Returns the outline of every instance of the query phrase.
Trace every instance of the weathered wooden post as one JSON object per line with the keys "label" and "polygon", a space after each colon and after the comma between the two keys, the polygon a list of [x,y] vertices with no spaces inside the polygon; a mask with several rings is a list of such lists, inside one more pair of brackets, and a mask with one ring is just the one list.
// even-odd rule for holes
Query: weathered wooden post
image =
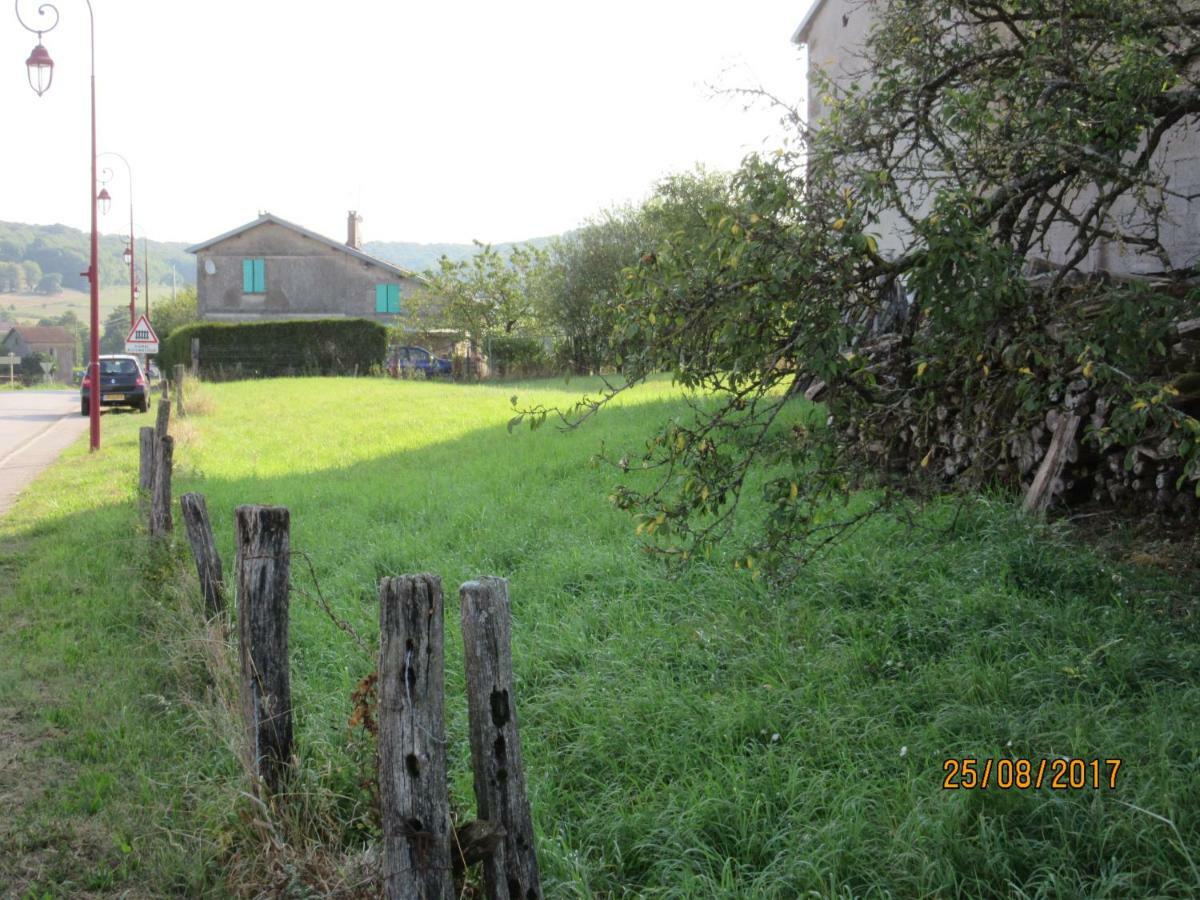
{"label": "weathered wooden post", "polygon": [[154,467],[149,526],[151,537],[163,537],[173,530],[173,522],[171,510],[171,486],[173,463],[173,449],[174,439],[168,435],[155,440],[157,451]]}
{"label": "weathered wooden post", "polygon": [[139,429],[139,492],[148,496],[153,488],[154,467],[156,453],[155,428],[151,426],[145,426]]}
{"label": "weathered wooden post", "polygon": [[160,399],[156,415],[155,436],[159,439],[167,435],[169,428],[171,405],[171,401],[166,395],[166,391],[164,387],[164,396]]}
{"label": "weathered wooden post", "polygon": [[181,364],[176,364],[173,369],[174,377],[174,399],[177,415],[181,418],[186,417],[184,401],[184,392],[183,388],[185,373],[185,366]]}
{"label": "weathered wooden post", "polygon": [[490,859],[484,858],[485,889],[490,900],[538,900],[542,897],[530,806],[526,794],[513,688],[511,649],[511,620],[506,580],[489,577],[463,584],[460,593],[469,718],[470,741],[478,818],[504,826],[505,838]]}
{"label": "weathered wooden post", "polygon": [[223,613],[225,608],[222,563],[214,542],[212,530],[203,495],[198,493],[186,493],[180,497],[181,512],[184,520],[202,591],[206,616],[210,619]]}
{"label": "weathered wooden post", "polygon": [[194,377],[198,377],[199,373],[200,353],[200,337],[193,337],[190,342],[191,358],[191,373]]}
{"label": "weathered wooden post", "polygon": [[247,505],[235,510],[237,603],[242,708],[252,771],[270,793],[277,793],[285,781],[291,764],[293,731],[288,660],[288,621],[290,566],[290,517],[287,507]]}
{"label": "weathered wooden post", "polygon": [[384,896],[390,900],[451,900],[454,891],[451,870],[451,835],[444,733],[444,636],[443,601],[440,578],[433,575],[409,575],[381,579],[379,586],[380,608],[380,656],[378,694],[378,729],[380,798],[384,841]]}

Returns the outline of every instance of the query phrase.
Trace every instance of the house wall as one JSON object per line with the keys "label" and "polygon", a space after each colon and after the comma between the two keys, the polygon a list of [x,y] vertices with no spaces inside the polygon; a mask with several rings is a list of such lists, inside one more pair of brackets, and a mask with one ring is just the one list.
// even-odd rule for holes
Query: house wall
{"label": "house wall", "polygon": [[73,379],[73,370],[75,366],[75,349],[73,344],[36,342],[31,344],[22,339],[19,332],[12,331],[0,345],[0,350],[5,355],[11,353],[23,358],[34,353],[43,353],[55,360],[57,368],[52,377],[57,382],[70,383]]}
{"label": "house wall", "polygon": [[[348,316],[390,321],[396,316],[375,313],[376,284],[399,284],[402,310],[420,283],[414,278],[407,278],[276,224],[268,222],[234,236],[197,253],[198,312],[202,319],[213,321],[247,321]],[[260,258],[265,260],[265,294],[243,294],[243,259]]]}
{"label": "house wall", "polygon": [[[1167,197],[1167,214],[1160,222],[1160,238],[1170,254],[1173,265],[1180,268],[1195,264],[1200,258],[1200,242],[1196,241],[1200,226],[1200,132],[1192,119],[1170,130],[1152,161],[1153,168],[1167,177],[1174,196]],[[861,91],[868,88],[871,80],[865,76],[863,49],[881,0],[814,0],[820,5],[799,39],[807,46],[809,67],[822,69],[841,89],[856,83]],[[1141,274],[1161,270],[1161,261],[1114,241],[1097,241],[1080,267],[1085,271],[1107,271],[1118,275]],[[906,225],[898,215],[885,212],[876,227],[880,248],[885,255],[901,252],[906,243]],[[1054,263],[1064,263],[1071,257],[1067,228],[1052,229],[1042,257]],[[1111,220],[1126,231],[1137,222],[1137,205],[1131,200],[1119,200],[1112,209]],[[808,83],[808,122],[818,128],[827,108],[810,76]],[[1089,196],[1080,197],[1073,207],[1085,210]]]}

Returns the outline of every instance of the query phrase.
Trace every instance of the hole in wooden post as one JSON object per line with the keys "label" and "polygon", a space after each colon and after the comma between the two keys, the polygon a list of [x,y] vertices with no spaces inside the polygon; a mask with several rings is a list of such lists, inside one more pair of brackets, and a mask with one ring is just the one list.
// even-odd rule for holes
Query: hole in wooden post
{"label": "hole in wooden post", "polygon": [[494,690],[490,694],[491,713],[493,724],[498,728],[503,727],[507,722],[509,718],[509,699],[507,690]]}
{"label": "hole in wooden post", "polygon": [[417,678],[416,668],[414,663],[415,659],[414,646],[412,640],[407,640],[406,645],[404,670],[405,684],[409,701],[411,704],[416,686]]}
{"label": "hole in wooden post", "polygon": [[418,757],[414,754],[409,753],[406,757],[406,768],[411,778],[418,778],[420,773],[420,767]]}

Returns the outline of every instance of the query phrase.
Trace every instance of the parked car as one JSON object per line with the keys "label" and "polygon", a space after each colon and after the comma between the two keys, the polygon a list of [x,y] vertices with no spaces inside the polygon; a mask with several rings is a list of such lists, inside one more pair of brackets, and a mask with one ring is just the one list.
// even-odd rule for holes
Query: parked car
{"label": "parked car", "polygon": [[[98,358],[100,387],[100,406],[130,406],[145,414],[149,408],[149,388],[139,360],[135,356],[123,355],[102,355]],[[81,415],[89,416],[92,391],[90,370],[84,377],[81,387]]]}
{"label": "parked car", "polygon": [[447,358],[437,356],[427,349],[414,346],[401,346],[393,349],[388,366],[396,375],[405,370],[409,373],[419,371],[428,376],[449,376],[452,371],[452,362]]}

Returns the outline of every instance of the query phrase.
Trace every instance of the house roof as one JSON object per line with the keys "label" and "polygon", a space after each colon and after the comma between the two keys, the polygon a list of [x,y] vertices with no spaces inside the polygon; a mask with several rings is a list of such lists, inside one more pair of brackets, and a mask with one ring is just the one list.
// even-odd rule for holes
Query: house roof
{"label": "house roof", "polygon": [[811,4],[791,38],[792,43],[799,44],[806,44],[808,29],[819,12],[826,4],[828,0],[812,0]]}
{"label": "house roof", "polygon": [[221,242],[264,224],[271,223],[290,230],[361,260],[380,267],[402,277],[414,278],[420,280],[421,276],[409,270],[365,253],[346,244],[321,235],[269,213],[264,213],[256,219],[246,224],[201,243],[186,248],[186,252],[195,254],[208,249]]}
{"label": "house roof", "polygon": [[16,332],[24,342],[30,345],[54,345],[66,343],[73,344],[75,340],[74,335],[63,326],[37,326],[15,325],[9,332]]}

